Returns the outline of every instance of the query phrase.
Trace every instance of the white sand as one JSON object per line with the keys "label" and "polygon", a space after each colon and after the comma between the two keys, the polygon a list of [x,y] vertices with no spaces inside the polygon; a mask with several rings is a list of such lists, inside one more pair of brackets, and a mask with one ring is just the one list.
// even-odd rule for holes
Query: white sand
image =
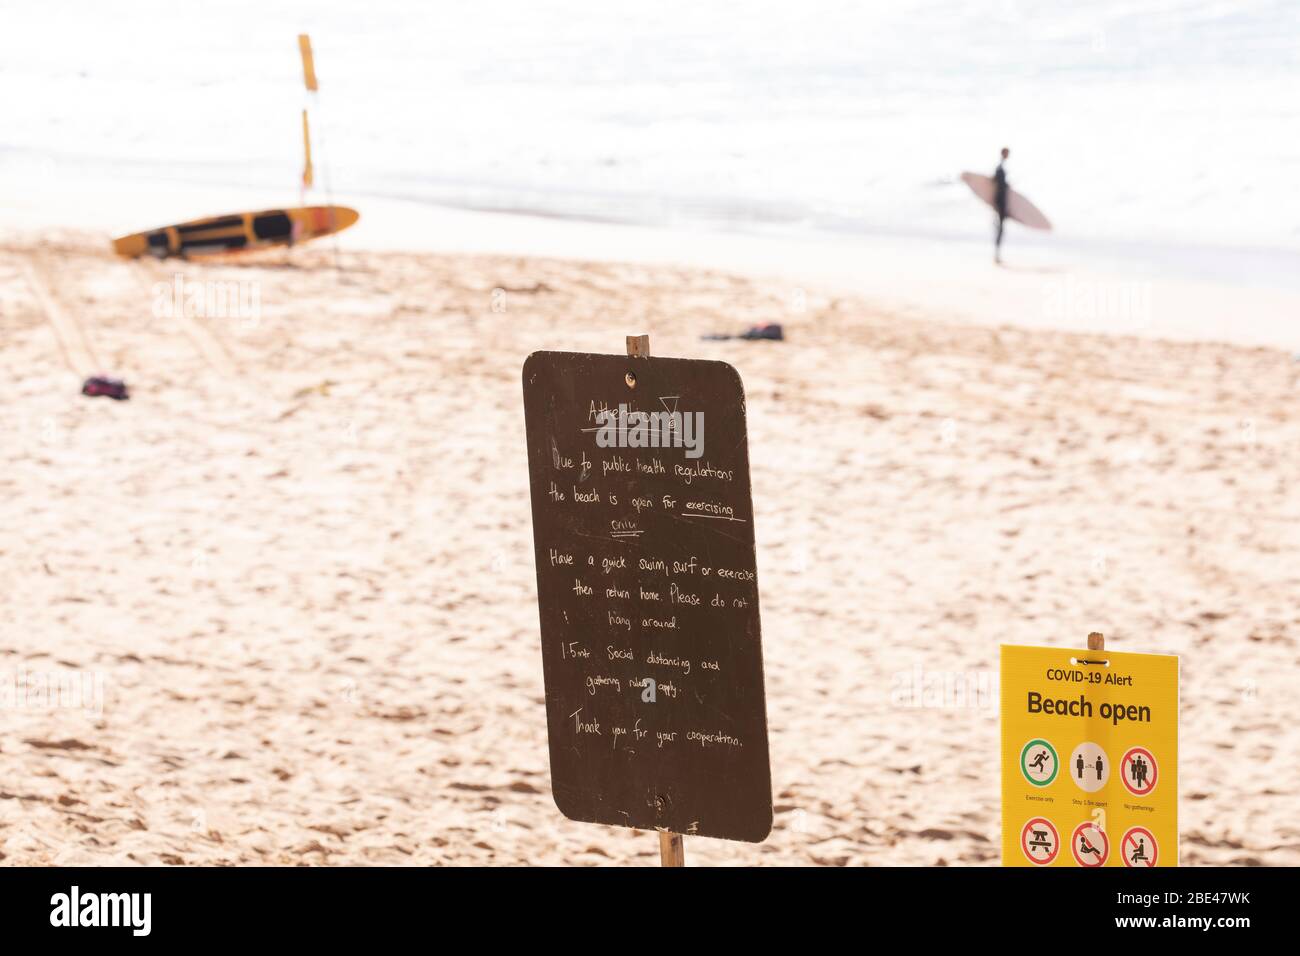
{"label": "white sand", "polygon": [[[965,265],[937,291],[921,260],[863,274],[860,298],[839,293],[849,276],[751,280],[684,266],[362,251],[376,236],[359,226],[334,273],[329,243],[241,266],[117,262],[90,233],[0,234],[0,420],[7,466],[0,474],[0,676],[73,670],[103,678],[103,712],[10,706],[0,758],[0,850],[8,863],[654,863],[654,836],[566,822],[550,798],[518,370],[536,348],[619,351],[624,333],[650,331],[654,353],[727,359],[747,384],[777,828],[761,847],[688,839],[689,863],[965,864],[997,862],[997,716],[991,707],[907,708],[893,699],[901,674],[995,674],[999,642],[1069,645],[1100,629],[1112,648],[1183,654],[1182,823],[1184,863],[1300,864],[1295,694],[1300,563],[1300,425],[1295,414],[1300,365],[1279,349],[1082,335],[1033,327],[1034,276]],[[255,283],[261,319],[203,318],[188,324],[152,316],[152,285],[182,271],[187,280]],[[134,385],[131,403],[85,400],[24,274],[33,263],[99,363]],[[1181,338],[1240,323],[1183,283],[1185,320]],[[532,224],[563,255],[603,246],[603,258],[620,258],[614,227],[562,242],[567,224]],[[787,343],[706,343],[699,334],[771,320],[786,324]],[[1264,293],[1257,331],[1283,345],[1288,298]],[[470,249],[489,240],[467,227],[427,241]],[[497,247],[516,250],[536,239],[499,221]],[[696,254],[682,243],[645,259]],[[439,213],[448,226],[484,217]]]}

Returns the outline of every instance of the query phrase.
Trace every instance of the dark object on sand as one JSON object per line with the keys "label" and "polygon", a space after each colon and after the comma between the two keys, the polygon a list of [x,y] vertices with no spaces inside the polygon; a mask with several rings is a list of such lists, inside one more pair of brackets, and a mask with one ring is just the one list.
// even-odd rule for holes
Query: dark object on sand
{"label": "dark object on sand", "polygon": [[771,340],[780,341],[784,340],[783,329],[780,324],[768,324],[759,326],[753,326],[739,337],[748,340]]}
{"label": "dark object on sand", "polygon": [[129,400],[129,394],[127,386],[123,381],[103,376],[92,376],[83,382],[82,394],[90,397],[105,396],[120,401]]}
{"label": "dark object on sand", "polygon": [[736,339],[747,340],[761,340],[784,341],[783,329],[780,324],[754,325],[739,335],[719,334],[709,334],[701,337],[705,340],[720,341]]}

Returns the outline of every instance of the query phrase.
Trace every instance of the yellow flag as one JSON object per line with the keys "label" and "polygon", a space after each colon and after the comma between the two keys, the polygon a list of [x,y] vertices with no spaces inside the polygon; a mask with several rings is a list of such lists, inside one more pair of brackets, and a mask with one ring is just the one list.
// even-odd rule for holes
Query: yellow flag
{"label": "yellow flag", "polygon": [[307,90],[314,92],[318,90],[318,85],[316,76],[310,39],[307,34],[300,34],[298,38],[303,65],[305,86]]}

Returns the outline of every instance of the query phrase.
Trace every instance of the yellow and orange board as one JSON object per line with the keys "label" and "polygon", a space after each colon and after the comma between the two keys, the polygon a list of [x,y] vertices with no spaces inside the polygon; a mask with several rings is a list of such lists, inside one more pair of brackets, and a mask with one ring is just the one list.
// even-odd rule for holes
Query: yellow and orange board
{"label": "yellow and orange board", "polygon": [[340,206],[311,206],[242,213],[196,220],[121,237],[113,241],[114,252],[129,257],[151,255],[161,258],[172,256],[188,257],[234,253],[302,242],[339,232],[358,222],[359,214],[351,208]]}
{"label": "yellow and orange board", "polygon": [[1178,865],[1178,656],[1003,645],[1001,649],[1001,681],[1003,864],[1009,866],[1046,866],[1092,868],[1107,866],[1149,867]]}

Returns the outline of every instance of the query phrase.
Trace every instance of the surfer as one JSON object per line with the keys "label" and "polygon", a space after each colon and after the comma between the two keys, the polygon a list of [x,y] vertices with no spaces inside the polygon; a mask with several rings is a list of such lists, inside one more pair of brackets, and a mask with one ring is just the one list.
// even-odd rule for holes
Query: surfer
{"label": "surfer", "polygon": [[1007,208],[1009,189],[1004,165],[1009,157],[1009,149],[1005,147],[1001,151],[1001,159],[993,176],[994,186],[994,200],[993,204],[998,217],[995,244],[995,263],[1001,264],[1000,249],[1003,234],[1004,222],[1007,217]]}
{"label": "surfer", "polygon": [[1010,153],[1009,148],[1001,149],[1001,160],[992,176],[963,171],[961,178],[978,199],[992,208],[997,217],[994,256],[994,262],[1001,265],[1001,246],[1006,220],[1013,220],[1032,229],[1051,230],[1051,224],[1043,214],[1022,195],[1011,188],[1007,177],[1006,166]]}

